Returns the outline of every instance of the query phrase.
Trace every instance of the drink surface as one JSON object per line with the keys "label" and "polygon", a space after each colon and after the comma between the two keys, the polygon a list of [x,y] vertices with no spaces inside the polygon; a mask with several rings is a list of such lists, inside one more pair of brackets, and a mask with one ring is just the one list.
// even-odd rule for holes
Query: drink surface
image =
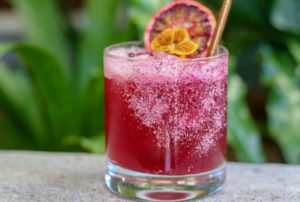
{"label": "drink surface", "polygon": [[219,56],[207,59],[184,59],[162,53],[151,56],[146,54],[144,50],[136,47],[126,48],[113,48],[109,53],[120,57],[105,57],[105,84],[107,155],[110,161],[126,169],[146,173],[166,175],[180,175],[197,174],[215,169],[223,165],[225,161],[226,150],[227,76],[227,51]]}

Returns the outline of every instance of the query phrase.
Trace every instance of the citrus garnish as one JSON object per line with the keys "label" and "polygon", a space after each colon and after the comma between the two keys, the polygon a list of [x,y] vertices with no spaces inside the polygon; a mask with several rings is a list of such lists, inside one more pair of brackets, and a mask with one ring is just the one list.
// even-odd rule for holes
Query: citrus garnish
{"label": "citrus garnish", "polygon": [[189,40],[185,41],[184,41],[181,43],[174,46],[176,47],[169,52],[172,54],[174,54],[180,56],[185,56],[193,54],[198,50],[198,45],[195,43]]}
{"label": "citrus garnish", "polygon": [[167,28],[158,36],[154,39],[153,40],[151,44],[151,49],[153,52],[160,51],[180,56],[185,56],[190,55],[194,53],[198,50],[198,44],[197,44],[190,40],[189,34],[187,30],[183,28],[177,28],[174,30]]}
{"label": "citrus garnish", "polygon": [[174,38],[174,31],[171,29],[167,29],[163,31],[158,37],[153,40],[151,44],[151,48],[153,51],[157,51],[168,52],[172,47],[173,42]]}
{"label": "citrus garnish", "polygon": [[[192,0],[175,0],[165,6],[157,12],[148,24],[144,36],[144,41],[145,47],[149,53],[157,51],[162,51],[177,55],[192,56],[206,56],[209,45],[216,26],[216,20],[211,10],[199,2]],[[172,48],[171,48],[164,45],[169,44],[172,38]]]}
{"label": "citrus garnish", "polygon": [[174,31],[174,43],[177,44],[186,40],[190,40],[189,34],[187,30],[184,28],[176,28]]}

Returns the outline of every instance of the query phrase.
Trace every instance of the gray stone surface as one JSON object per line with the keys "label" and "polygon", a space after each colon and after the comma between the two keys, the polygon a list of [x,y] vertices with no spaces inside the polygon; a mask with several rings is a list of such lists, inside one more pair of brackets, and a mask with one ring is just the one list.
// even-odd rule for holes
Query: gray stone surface
{"label": "gray stone surface", "polygon": [[[19,152],[0,152],[0,201],[3,202],[32,202],[39,201],[43,202],[82,201],[87,202],[92,201],[99,202],[104,201],[119,202],[125,200],[117,197],[108,192],[104,186],[103,179],[105,161],[104,157],[94,155],[67,153],[41,153]],[[245,164],[229,163],[227,167],[228,177],[225,187],[222,191],[210,197],[206,198],[201,201],[208,202],[249,202],[247,201],[264,202],[271,201],[278,202],[300,202],[300,166],[290,166],[269,164],[265,165],[249,165]]]}

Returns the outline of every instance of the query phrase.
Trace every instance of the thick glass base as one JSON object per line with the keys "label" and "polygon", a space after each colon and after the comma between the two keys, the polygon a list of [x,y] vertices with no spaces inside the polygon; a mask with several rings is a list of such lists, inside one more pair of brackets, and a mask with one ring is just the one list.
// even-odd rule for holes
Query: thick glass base
{"label": "thick glass base", "polygon": [[146,201],[184,201],[197,199],[219,191],[224,183],[225,179],[225,166],[221,166],[221,167],[212,171],[193,175],[182,175],[174,176],[162,175],[146,174],[125,169],[110,162],[107,162],[107,172],[105,176],[105,183],[109,190],[124,198]]}

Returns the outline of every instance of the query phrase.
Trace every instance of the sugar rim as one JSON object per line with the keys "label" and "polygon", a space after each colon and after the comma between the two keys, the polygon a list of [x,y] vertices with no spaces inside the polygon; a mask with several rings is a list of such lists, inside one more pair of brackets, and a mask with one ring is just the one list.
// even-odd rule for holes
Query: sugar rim
{"label": "sugar rim", "polygon": [[[107,57],[119,60],[136,61],[142,61],[146,59],[144,58],[134,58],[116,55],[111,53],[111,50],[120,47],[132,47],[136,46],[137,47],[142,47],[140,46],[144,44],[140,41],[129,41],[131,42],[126,42],[114,44],[109,46],[104,49],[104,56]],[[200,58],[180,58],[180,61],[183,62],[189,63],[194,62],[208,61],[222,57],[226,55],[228,55],[228,49],[223,46],[219,46],[217,49],[216,54],[212,56],[208,57]],[[151,58],[156,61],[163,60],[160,58],[153,58],[155,57]]]}

